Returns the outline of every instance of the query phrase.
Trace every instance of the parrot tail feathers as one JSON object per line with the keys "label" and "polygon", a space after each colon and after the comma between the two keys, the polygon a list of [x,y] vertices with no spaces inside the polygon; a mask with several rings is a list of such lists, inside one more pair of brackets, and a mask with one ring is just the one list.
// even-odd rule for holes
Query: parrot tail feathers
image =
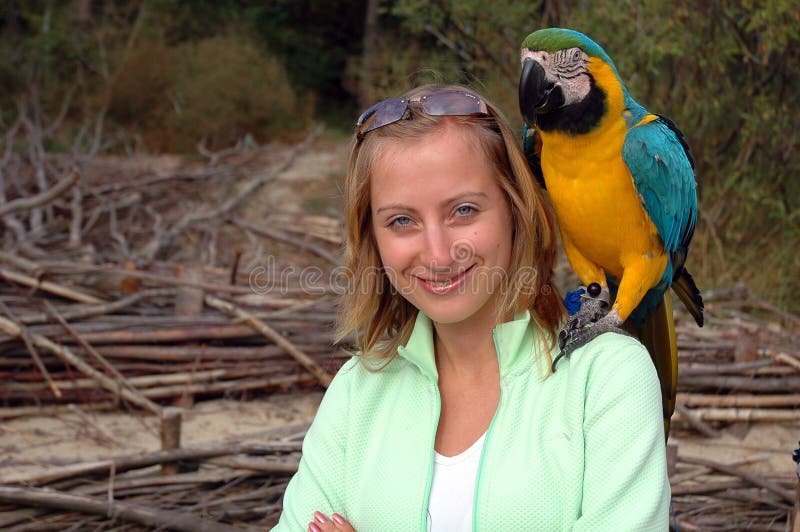
{"label": "parrot tail feathers", "polygon": [[631,323],[626,323],[624,328],[639,338],[649,353],[656,369],[661,387],[663,415],[665,432],[665,437],[669,435],[670,420],[675,408],[676,402],[678,375],[678,355],[677,342],[672,311],[672,301],[671,294],[667,291],[663,295],[657,307],[645,317],[641,327],[637,327]]}
{"label": "parrot tail feathers", "polygon": [[703,317],[704,305],[703,300],[700,292],[695,283],[693,278],[685,268],[681,268],[674,276],[672,286],[674,290],[687,309],[691,314],[699,327],[702,327],[704,323],[704,315]]}

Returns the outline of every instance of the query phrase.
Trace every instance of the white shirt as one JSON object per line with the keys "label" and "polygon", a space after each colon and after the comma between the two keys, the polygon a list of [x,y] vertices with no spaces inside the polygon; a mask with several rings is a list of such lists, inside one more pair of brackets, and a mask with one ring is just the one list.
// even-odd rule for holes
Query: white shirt
{"label": "white shirt", "polygon": [[427,522],[428,526],[428,532],[471,532],[475,489],[479,464],[486,433],[485,433],[466,450],[459,454],[451,457],[447,457],[435,452],[434,461],[434,470],[429,502]]}

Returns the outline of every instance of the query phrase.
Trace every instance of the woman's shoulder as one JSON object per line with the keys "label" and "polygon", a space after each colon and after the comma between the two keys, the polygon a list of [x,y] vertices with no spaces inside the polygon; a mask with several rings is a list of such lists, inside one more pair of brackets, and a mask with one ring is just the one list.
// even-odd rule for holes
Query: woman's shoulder
{"label": "woman's shoulder", "polygon": [[331,387],[360,388],[366,386],[384,386],[403,371],[408,362],[401,357],[397,356],[391,359],[371,357],[360,354],[355,354],[342,365],[334,377]]}
{"label": "woman's shoulder", "polygon": [[588,377],[597,377],[614,374],[617,379],[624,378],[641,378],[643,374],[655,374],[655,370],[647,350],[639,340],[633,337],[617,333],[604,333],[593,339],[584,346],[575,350],[570,356],[571,362],[571,369],[586,373]]}

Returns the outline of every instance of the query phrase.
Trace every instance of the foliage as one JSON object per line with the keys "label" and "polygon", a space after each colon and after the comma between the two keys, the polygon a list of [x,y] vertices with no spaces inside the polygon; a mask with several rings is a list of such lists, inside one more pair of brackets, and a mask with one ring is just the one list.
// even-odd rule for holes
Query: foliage
{"label": "foliage", "polygon": [[353,105],[352,96],[344,87],[343,77],[349,57],[360,55],[361,49],[361,39],[366,0],[272,0],[259,3],[259,12],[253,12],[253,31],[284,63],[293,86],[302,91],[313,92],[319,102],[318,111],[324,115],[344,104],[349,107]]}
{"label": "foliage", "polygon": [[[650,110],[673,118],[686,134],[696,158],[701,197],[701,217],[689,263],[705,288],[745,280],[753,289],[797,312],[800,305],[792,296],[800,290],[800,267],[796,250],[800,248],[800,182],[796,178],[800,170],[796,124],[800,123],[800,109],[793,101],[800,92],[800,12],[793,0],[709,2],[705,0],[676,1],[642,0],[602,1],[569,3],[561,1],[519,2],[501,0],[486,9],[486,4],[471,0],[398,0],[392,12],[404,18],[406,27],[420,38],[433,34],[472,78],[472,84],[483,86],[520,126],[516,106],[516,68],[519,44],[528,33],[545,26],[571,27],[589,35],[609,52],[633,96]],[[515,65],[512,77],[505,72],[505,65]]]}
{"label": "foliage", "polygon": [[183,132],[182,138],[190,137],[192,133],[208,137],[209,145],[215,147],[230,145],[247,132],[275,132],[296,128],[293,118],[305,126],[303,119],[294,116],[295,95],[289,84],[282,64],[275,58],[262,52],[255,45],[233,35],[212,37],[195,43],[187,43],[176,48],[172,81],[168,94],[171,109],[163,122],[167,129]]}
{"label": "foliage", "polygon": [[[395,40],[384,34],[374,52],[375,61],[381,67],[373,72],[370,77],[376,100],[393,97],[415,86],[427,83],[452,82],[456,80],[466,80],[465,73],[451,61],[448,52],[441,50],[426,50],[416,41],[400,48],[394,45]],[[357,80],[363,73],[360,58],[352,55],[348,60],[344,87],[356,95],[358,88]]]}
{"label": "foliage", "polygon": [[[246,132],[263,141],[307,126],[312,112],[303,109],[308,97],[290,87],[284,65],[244,28],[249,26],[243,23],[229,31],[234,24],[245,19],[252,9],[232,0],[219,2],[180,2],[173,0],[85,2],[92,9],[81,16],[76,8],[79,2],[61,1],[6,2],[0,21],[0,113],[5,123],[13,123],[20,99],[33,101],[34,114],[52,118],[63,109],[78,121],[105,115],[105,128],[118,130],[111,138],[122,139],[125,144],[152,150],[194,150],[198,141],[206,136],[209,148],[232,144]],[[69,145],[77,128],[64,128],[60,142],[51,143],[51,147]]]}

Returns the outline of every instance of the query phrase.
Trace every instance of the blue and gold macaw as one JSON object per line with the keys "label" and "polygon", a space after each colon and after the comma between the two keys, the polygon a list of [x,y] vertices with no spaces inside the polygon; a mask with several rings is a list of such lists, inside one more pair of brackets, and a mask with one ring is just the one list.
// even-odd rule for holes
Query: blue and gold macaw
{"label": "blue and gold macaw", "polygon": [[569,321],[562,335],[562,356],[599,334],[623,326],[642,340],[653,358],[663,388],[665,431],[674,408],[677,383],[677,350],[669,287],[675,290],[700,327],[703,323],[703,301],[693,280],[684,267],[698,212],[694,166],[685,138],[670,119],[650,113],[630,96],[607,52],[584,34],[569,29],[547,28],[528,35],[521,47],[522,73],[519,88],[520,109],[526,123],[522,141],[535,176],[547,190],[556,214],[565,252],[579,279],[587,286],[590,299],[607,302],[614,296],[613,306],[595,323],[588,326],[599,306],[587,305]]}

